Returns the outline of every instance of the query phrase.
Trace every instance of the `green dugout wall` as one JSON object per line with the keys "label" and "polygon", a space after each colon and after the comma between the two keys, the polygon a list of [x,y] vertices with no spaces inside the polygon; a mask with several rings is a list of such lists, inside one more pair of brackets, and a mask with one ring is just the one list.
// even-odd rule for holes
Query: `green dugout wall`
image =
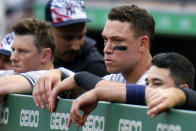
{"label": "green dugout wall", "polygon": [[196,116],[196,112],[192,111],[180,110],[173,109],[168,112],[162,114],[155,118],[152,118],[146,115],[146,106],[141,106],[122,104],[117,104],[115,103],[111,104],[107,102],[100,102],[95,110],[89,115],[84,127],[77,128],[73,123],[69,130],[66,126],[67,119],[69,115],[69,111],[71,106],[72,100],[68,100],[58,99],[57,108],[55,112],[51,113],[46,109],[42,110],[34,105],[33,101],[32,96],[20,95],[14,94],[10,94],[7,98],[4,104],[0,106],[1,111],[0,120],[0,131],[59,131],[63,130],[76,131],[195,131]]}

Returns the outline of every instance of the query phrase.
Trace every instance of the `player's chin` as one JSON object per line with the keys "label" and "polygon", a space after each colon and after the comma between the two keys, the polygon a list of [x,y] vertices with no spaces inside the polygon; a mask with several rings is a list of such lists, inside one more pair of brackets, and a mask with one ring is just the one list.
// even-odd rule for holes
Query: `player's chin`
{"label": "player's chin", "polygon": [[13,71],[17,73],[19,73],[28,72],[19,67],[13,67]]}
{"label": "player's chin", "polygon": [[120,73],[116,68],[107,66],[107,72],[111,74],[115,74]]}

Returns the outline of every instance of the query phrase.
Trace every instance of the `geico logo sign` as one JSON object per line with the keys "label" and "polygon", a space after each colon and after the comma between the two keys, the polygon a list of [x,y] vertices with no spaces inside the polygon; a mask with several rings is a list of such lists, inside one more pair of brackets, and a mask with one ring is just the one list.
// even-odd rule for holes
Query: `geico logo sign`
{"label": "geico logo sign", "polygon": [[181,131],[181,126],[177,125],[170,125],[166,124],[158,123],[156,130],[157,131]]}
{"label": "geico logo sign", "polygon": [[50,129],[63,130],[68,130],[68,128],[66,124],[69,116],[69,113],[60,113],[56,112],[58,113],[53,113],[51,114],[50,125]]}
{"label": "geico logo sign", "polygon": [[9,108],[7,107],[3,107],[1,108],[0,117],[0,124],[8,124],[9,112]]}
{"label": "geico logo sign", "polygon": [[142,131],[142,122],[141,121],[129,120],[125,119],[121,119],[120,118],[119,123],[118,131],[134,131],[132,130],[137,131]]}
{"label": "geico logo sign", "polygon": [[89,115],[87,118],[87,119],[84,126],[83,127],[83,131],[104,131],[105,118],[102,116],[97,116],[99,115],[93,116],[95,115]]}
{"label": "geico logo sign", "polygon": [[39,112],[36,110],[26,110],[22,109],[20,113],[20,126],[29,127],[34,127],[34,128],[38,127],[39,117]]}

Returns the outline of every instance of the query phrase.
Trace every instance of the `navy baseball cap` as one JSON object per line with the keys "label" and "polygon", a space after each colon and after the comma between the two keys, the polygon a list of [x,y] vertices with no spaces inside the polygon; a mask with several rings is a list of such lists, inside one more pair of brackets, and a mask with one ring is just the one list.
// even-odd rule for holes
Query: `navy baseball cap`
{"label": "navy baseball cap", "polygon": [[11,47],[13,40],[14,32],[11,32],[7,34],[4,38],[0,45],[0,54],[2,54],[10,57],[11,55],[12,50]]}
{"label": "navy baseball cap", "polygon": [[53,27],[60,27],[69,25],[77,23],[86,22],[90,22],[92,21],[88,18],[87,17],[85,10],[85,8],[83,0],[51,0],[46,4],[45,9],[45,17],[46,21],[51,22]]}

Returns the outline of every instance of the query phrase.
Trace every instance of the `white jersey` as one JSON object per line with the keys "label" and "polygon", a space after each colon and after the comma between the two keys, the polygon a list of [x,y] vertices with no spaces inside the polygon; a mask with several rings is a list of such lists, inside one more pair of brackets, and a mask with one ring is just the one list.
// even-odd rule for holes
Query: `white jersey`
{"label": "white jersey", "polygon": [[32,87],[34,86],[36,80],[39,79],[42,74],[48,71],[49,70],[41,70],[37,71],[32,71],[24,73],[17,74],[23,76],[24,77],[28,80]]}
{"label": "white jersey", "polygon": [[[48,71],[49,70],[41,70],[37,71],[34,71],[23,73],[18,74],[23,76],[29,81],[32,86],[34,85],[36,80],[39,79],[42,74]],[[61,67],[60,68],[56,68],[61,71],[68,76],[71,76],[75,73],[65,68]]]}
{"label": "white jersey", "polygon": [[145,80],[147,76],[149,71],[146,71],[139,79],[136,83],[136,84],[141,85],[147,86],[146,85]]}
{"label": "white jersey", "polygon": [[[104,80],[108,80],[116,82],[126,83],[126,81],[124,77],[123,77],[121,73],[117,73],[119,74],[113,74],[107,75],[103,77]],[[144,73],[139,79],[136,83],[136,84],[140,85],[145,85],[143,86],[147,85],[145,83],[145,78],[147,77],[148,73],[148,71]]]}
{"label": "white jersey", "polygon": [[[13,70],[1,70],[0,73],[0,77],[6,76],[9,75],[20,75],[24,77],[28,80],[32,87],[33,87],[33,84],[34,86],[36,80],[39,79],[42,74],[48,71],[48,70],[31,71],[30,72],[20,73],[16,74],[16,72],[15,74]],[[75,73],[65,68],[61,67],[60,68],[56,68],[61,71],[68,76],[71,76]]]}
{"label": "white jersey", "polygon": [[0,70],[0,77],[1,77],[9,75],[14,75],[14,74],[13,70]]}
{"label": "white jersey", "polygon": [[110,81],[117,82],[126,83],[126,81],[122,75],[123,74],[119,73],[117,74],[113,74],[107,75],[103,77],[104,80],[108,80]]}

